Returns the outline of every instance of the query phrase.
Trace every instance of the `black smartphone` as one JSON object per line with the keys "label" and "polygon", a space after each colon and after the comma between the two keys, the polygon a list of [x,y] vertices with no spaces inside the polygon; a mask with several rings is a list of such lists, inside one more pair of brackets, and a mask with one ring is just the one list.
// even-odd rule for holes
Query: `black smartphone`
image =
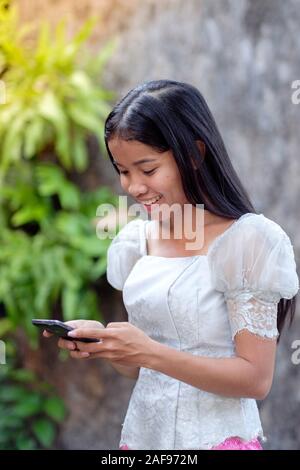
{"label": "black smartphone", "polygon": [[98,342],[102,341],[95,338],[75,338],[73,339],[67,335],[69,331],[73,330],[74,328],[58,320],[36,319],[32,319],[32,324],[39,327],[44,329],[64,339],[72,341],[72,340],[79,341],[87,343]]}

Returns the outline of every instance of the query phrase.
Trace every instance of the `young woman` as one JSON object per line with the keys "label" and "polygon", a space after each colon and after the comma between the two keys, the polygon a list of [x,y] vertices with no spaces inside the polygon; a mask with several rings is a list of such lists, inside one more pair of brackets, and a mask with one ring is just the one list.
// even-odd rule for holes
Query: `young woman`
{"label": "young woman", "polygon": [[[99,324],[74,322],[73,342],[60,340],[60,347],[69,348],[73,357],[100,357],[108,360],[121,373],[137,379],[123,425],[120,449],[262,449],[260,439],[265,440],[256,402],[267,397],[272,383],[277,343],[286,318],[294,315],[296,295],[299,287],[293,250],[289,237],[279,225],[262,214],[257,214],[231,163],[213,117],[201,93],[192,85],[169,80],[146,82],[132,90],[114,106],[105,123],[105,140],[110,159],[119,175],[122,189],[149,211],[150,220],[136,218],[125,225],[113,240],[108,250],[107,279],[113,287],[123,291],[123,298],[128,314],[128,322],[110,323],[103,329]],[[188,203],[192,208],[192,214],[201,213],[203,223],[194,226],[204,235],[204,242],[195,250],[186,247],[191,240],[184,234],[179,239],[174,236],[175,224],[184,226],[187,219],[180,220],[171,212],[169,217],[159,211],[161,206],[170,207],[174,204],[181,209]],[[84,344],[74,340],[90,336],[101,339],[102,343]],[[167,224],[170,237],[164,238]]]}

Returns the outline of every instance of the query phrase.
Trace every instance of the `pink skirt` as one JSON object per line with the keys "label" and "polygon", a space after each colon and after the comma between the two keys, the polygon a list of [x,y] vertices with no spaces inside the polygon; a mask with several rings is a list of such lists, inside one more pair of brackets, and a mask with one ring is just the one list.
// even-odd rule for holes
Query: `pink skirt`
{"label": "pink skirt", "polygon": [[[210,450],[263,450],[262,446],[257,438],[255,438],[249,441],[244,441],[240,438],[238,437],[230,437],[221,443],[211,448],[213,449]],[[124,445],[120,446],[119,450],[131,450],[125,443]]]}

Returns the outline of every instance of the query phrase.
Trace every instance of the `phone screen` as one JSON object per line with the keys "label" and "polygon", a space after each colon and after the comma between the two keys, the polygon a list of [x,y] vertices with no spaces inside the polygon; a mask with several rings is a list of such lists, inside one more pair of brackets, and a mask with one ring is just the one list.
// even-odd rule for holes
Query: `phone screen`
{"label": "phone screen", "polygon": [[68,339],[72,339],[67,336],[68,331],[70,331],[74,328],[65,328],[59,325],[50,325],[52,326],[47,326],[45,329],[50,332],[58,336],[67,338]]}

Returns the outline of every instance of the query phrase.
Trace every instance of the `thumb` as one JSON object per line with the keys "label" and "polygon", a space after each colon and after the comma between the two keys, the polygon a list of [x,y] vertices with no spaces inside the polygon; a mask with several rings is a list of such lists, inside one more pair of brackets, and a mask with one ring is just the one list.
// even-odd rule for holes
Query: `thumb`
{"label": "thumb", "polygon": [[129,323],[127,322],[111,322],[106,325],[106,328],[118,328],[123,327],[127,324]]}

